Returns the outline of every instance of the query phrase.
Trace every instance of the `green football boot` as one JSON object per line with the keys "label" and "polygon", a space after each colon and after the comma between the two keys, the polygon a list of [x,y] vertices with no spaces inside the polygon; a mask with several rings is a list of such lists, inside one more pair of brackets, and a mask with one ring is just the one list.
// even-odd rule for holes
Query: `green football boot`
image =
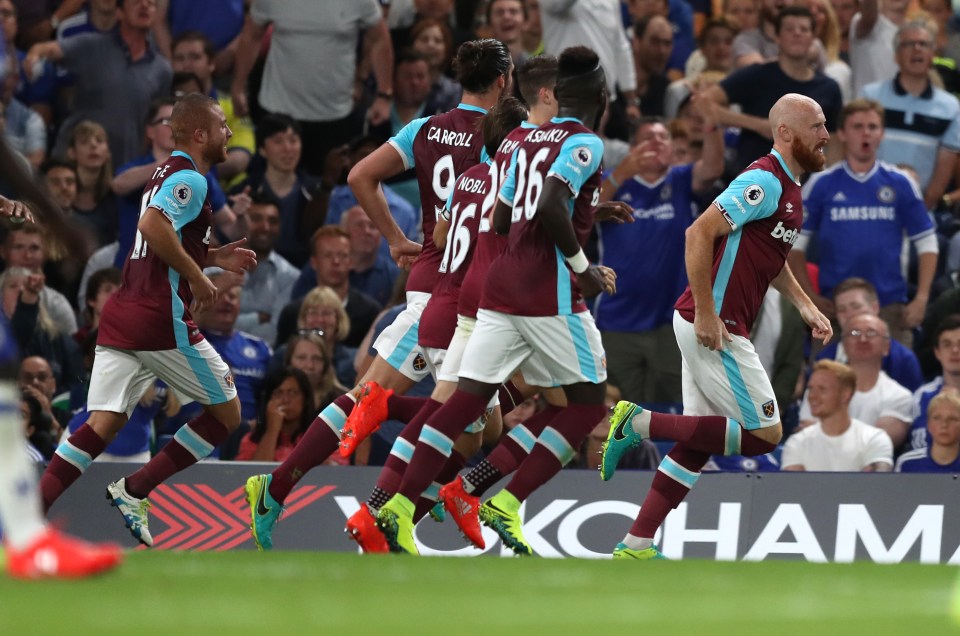
{"label": "green football boot", "polygon": [[621,458],[627,451],[640,445],[643,438],[633,430],[632,419],[643,411],[642,407],[627,401],[620,401],[613,409],[609,417],[610,427],[606,441],[602,444],[600,471],[602,481],[609,481],[612,477]]}
{"label": "green football boot", "polygon": [[479,511],[479,516],[482,523],[496,532],[507,547],[513,550],[516,554],[524,556],[532,556],[533,552],[522,533],[519,512],[520,503],[515,496],[505,490],[501,490],[497,495],[481,505]]}

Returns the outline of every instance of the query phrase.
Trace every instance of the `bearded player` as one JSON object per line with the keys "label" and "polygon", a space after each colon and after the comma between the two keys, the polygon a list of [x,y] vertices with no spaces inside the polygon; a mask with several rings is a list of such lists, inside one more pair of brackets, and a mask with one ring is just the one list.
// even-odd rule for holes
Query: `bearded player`
{"label": "bearded player", "polygon": [[757,456],[773,451],[783,435],[774,391],[748,336],[770,284],[795,305],[815,337],[825,343],[833,336],[829,321],[803,291],[784,261],[800,232],[803,213],[799,178],[805,173],[821,171],[825,163],[823,150],[829,138],[822,109],[813,99],[797,94],[787,94],[778,100],[768,115],[774,143],[771,153],[757,160],[735,179],[686,232],[685,259],[689,285],[675,305],[674,329],[682,357],[682,387],[685,415],[670,415],[648,411],[622,400],[610,416],[611,427],[602,452],[601,478],[610,480],[622,455],[646,438],[669,439],[677,442],[660,464],[650,490],[629,533],[613,550],[613,557],[640,560],[664,558],[653,542],[654,534],[671,510],[677,507],[697,481],[702,467],[712,454]]}

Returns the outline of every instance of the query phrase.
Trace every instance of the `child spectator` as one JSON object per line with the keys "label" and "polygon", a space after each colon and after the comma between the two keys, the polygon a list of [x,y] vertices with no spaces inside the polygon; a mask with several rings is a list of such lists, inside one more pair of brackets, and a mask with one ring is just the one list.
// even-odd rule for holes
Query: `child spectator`
{"label": "child spectator", "polygon": [[111,190],[113,171],[110,149],[106,130],[98,123],[85,119],[75,126],[70,136],[67,152],[68,158],[76,162],[78,178],[77,196],[74,202],[75,214],[98,228],[99,247],[115,240],[118,211],[116,199]]}
{"label": "child spectator", "polygon": [[316,410],[322,410],[337,397],[344,394],[348,389],[338,381],[327,344],[323,337],[314,333],[293,336],[287,344],[284,359],[285,366],[293,367],[302,371],[307,375],[313,390],[314,404]]}
{"label": "child spectator", "polygon": [[904,453],[896,462],[895,472],[943,472],[956,473],[960,472],[960,394],[954,389],[945,389],[931,400],[927,410],[927,427],[930,437],[930,442],[928,446]]}

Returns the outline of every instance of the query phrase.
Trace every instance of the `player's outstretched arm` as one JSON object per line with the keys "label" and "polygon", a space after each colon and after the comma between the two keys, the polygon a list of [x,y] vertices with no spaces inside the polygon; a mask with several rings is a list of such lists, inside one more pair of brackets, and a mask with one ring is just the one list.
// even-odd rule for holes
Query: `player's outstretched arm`
{"label": "player's outstretched arm", "polygon": [[195,303],[192,311],[199,311],[210,306],[215,302],[217,295],[216,287],[203,273],[200,267],[184,249],[169,219],[157,208],[149,206],[139,221],[138,228],[151,250],[170,267],[189,283]]}
{"label": "player's outstretched arm", "polygon": [[[403,160],[398,151],[389,144],[384,144],[353,167],[348,176],[348,184],[356,197],[360,205],[388,242],[392,256],[401,267],[407,268],[419,254],[421,249],[420,245],[406,238],[391,214],[381,187],[383,181],[402,172],[404,168]],[[433,210],[424,210],[423,214],[432,214]]]}
{"label": "player's outstretched arm", "polygon": [[793,274],[789,265],[785,263],[779,274],[773,280],[771,284],[774,288],[789,299],[799,311],[806,324],[811,328],[813,337],[827,344],[833,335],[833,331],[830,321],[804,291]]}
{"label": "player's outstretched arm", "polygon": [[576,276],[581,293],[586,297],[595,296],[601,292],[615,293],[615,274],[612,269],[594,267],[590,265],[577,239],[570,216],[566,211],[572,194],[567,183],[556,177],[547,177],[537,207],[537,214],[543,227],[567,261]]}
{"label": "player's outstretched arm", "polygon": [[227,271],[239,274],[253,270],[257,267],[256,253],[252,250],[242,247],[248,241],[245,237],[220,247],[208,249],[207,255],[206,266],[218,267]]}

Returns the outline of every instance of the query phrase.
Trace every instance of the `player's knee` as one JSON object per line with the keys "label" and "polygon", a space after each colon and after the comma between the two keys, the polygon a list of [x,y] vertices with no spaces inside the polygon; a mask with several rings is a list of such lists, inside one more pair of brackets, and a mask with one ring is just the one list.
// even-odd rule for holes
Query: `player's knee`
{"label": "player's knee", "polygon": [[782,436],[782,425],[779,421],[776,425],[750,431],[750,433],[762,440],[775,446],[780,443]]}
{"label": "player's knee", "polygon": [[238,428],[241,422],[241,409],[239,397],[235,397],[228,402],[208,407],[207,411],[215,418],[231,433]]}

